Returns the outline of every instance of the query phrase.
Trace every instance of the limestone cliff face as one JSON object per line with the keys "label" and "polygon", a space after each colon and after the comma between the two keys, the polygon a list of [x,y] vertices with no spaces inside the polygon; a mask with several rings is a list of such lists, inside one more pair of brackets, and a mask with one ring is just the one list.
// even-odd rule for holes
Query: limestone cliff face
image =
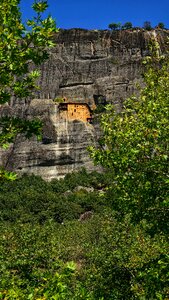
{"label": "limestone cliff face", "polygon": [[[87,146],[95,144],[96,136],[94,128],[90,123],[77,120],[69,120],[60,116],[58,107],[59,106],[53,103],[52,99],[44,99],[40,101],[38,99],[34,99],[29,105],[26,110],[27,118],[39,118],[43,121],[44,127],[43,125],[42,140],[38,142],[35,136],[29,140],[20,135],[17,138],[7,151],[1,151],[0,156],[1,156],[1,160],[0,164],[3,164],[8,170],[14,170],[18,173],[33,173],[42,176],[44,179],[49,180],[56,178],[64,177],[68,173],[85,167],[90,171],[94,169],[94,166],[87,151]],[[14,114],[20,108],[15,106],[16,107],[12,109]]]}
{"label": "limestone cliff face", "polygon": [[12,114],[29,118],[38,117],[42,119],[44,123],[43,132],[43,139],[39,142],[34,138],[28,141],[23,136],[18,136],[14,144],[4,153],[1,149],[0,158],[0,164],[4,164],[8,169],[12,169],[18,172],[32,172],[48,180],[58,177],[62,177],[69,172],[85,167],[91,171],[94,167],[86,150],[86,146],[96,143],[96,137],[97,133],[94,127],[86,122],[78,120],[69,120],[59,118],[58,105],[53,103],[52,99],[59,97],[66,97],[69,101],[87,103],[92,107],[94,103],[98,101],[101,95],[106,103],[112,102],[118,104],[119,108],[124,99],[136,91],[136,82],[141,83],[142,59],[148,52],[147,47],[151,35],[160,41],[162,51],[165,47],[165,40],[168,33],[165,31],[147,32],[142,30],[128,31],[99,31],[95,30],[91,31],[76,29],[70,30],[61,30],[55,37],[56,43],[56,47],[51,51],[50,58],[41,68],[42,74],[39,81],[40,87],[40,91],[36,96],[37,99],[29,102],[16,103],[11,107],[0,109],[7,110]]}
{"label": "limestone cliff face", "polygon": [[141,63],[142,59],[148,52],[147,47],[152,35],[159,40],[162,48],[165,47],[165,37],[168,33],[163,31],[150,32],[138,29],[134,31],[129,30],[121,31],[99,31],[95,30],[91,31],[75,29],[61,31],[56,37],[56,46],[52,51],[50,58],[42,68],[42,75],[39,82],[41,87],[38,98],[54,98],[59,96],[91,104],[100,95],[104,96],[107,102],[113,102],[119,104],[128,96],[132,94],[136,89],[136,82],[140,81],[141,77],[142,67]]}

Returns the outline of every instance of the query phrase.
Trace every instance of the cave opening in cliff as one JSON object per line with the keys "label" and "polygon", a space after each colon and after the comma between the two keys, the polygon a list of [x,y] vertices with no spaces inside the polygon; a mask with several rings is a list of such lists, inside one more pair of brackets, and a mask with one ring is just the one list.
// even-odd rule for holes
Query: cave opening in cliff
{"label": "cave opening in cliff", "polygon": [[93,96],[95,104],[98,105],[100,104],[105,105],[107,104],[106,98],[107,97],[101,94],[96,94],[98,95],[94,94]]}

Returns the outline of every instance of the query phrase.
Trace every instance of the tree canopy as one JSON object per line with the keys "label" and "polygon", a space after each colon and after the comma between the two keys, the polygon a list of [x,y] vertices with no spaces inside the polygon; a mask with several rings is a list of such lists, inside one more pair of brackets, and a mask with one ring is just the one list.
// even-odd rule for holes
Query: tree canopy
{"label": "tree canopy", "polygon": [[139,99],[134,96],[124,101],[123,109],[118,114],[111,105],[107,105],[107,114],[102,115],[101,123],[103,131],[103,137],[101,141],[101,149],[90,148],[91,154],[95,162],[101,164],[105,167],[111,169],[114,174],[114,182],[112,182],[112,188],[116,199],[114,202],[115,209],[122,211],[132,211],[135,217],[148,217],[150,220],[153,214],[158,223],[158,226],[162,226],[160,230],[165,230],[167,225],[164,220],[166,212],[165,208],[168,202],[169,186],[169,121],[169,59],[168,54],[164,56],[159,55],[159,45],[156,43],[153,49],[152,56],[147,57],[144,62],[145,66],[147,70],[144,75],[145,87],[141,90]]}
{"label": "tree canopy", "polygon": [[116,30],[121,29],[121,23],[120,22],[118,23],[111,23],[107,26],[112,30]]}
{"label": "tree canopy", "polygon": [[133,27],[131,22],[126,22],[122,27],[122,29],[132,29],[132,27]]}
{"label": "tree canopy", "polygon": [[103,132],[103,136],[100,141],[100,146],[97,150],[93,147],[89,148],[91,155],[96,163],[102,165],[107,170],[111,171],[114,177],[109,187],[107,197],[111,203],[114,210],[119,214],[119,218],[123,219],[127,214],[131,215],[131,219],[134,224],[141,224],[147,232],[147,238],[150,234],[153,242],[153,237],[158,236],[159,241],[163,240],[163,246],[161,249],[161,254],[153,259],[150,255],[150,264],[140,272],[139,279],[142,286],[144,296],[141,298],[141,290],[136,292],[138,299],[166,299],[168,277],[166,270],[168,259],[166,239],[168,235],[169,221],[169,52],[164,55],[160,55],[160,48],[157,42],[153,41],[152,46],[152,55],[147,57],[144,61],[146,71],[144,74],[144,80],[145,86],[140,92],[140,97],[133,96],[125,101],[124,100],[123,109],[118,113],[112,105],[107,105],[107,113],[102,116],[101,121],[101,125]]}
{"label": "tree canopy", "polygon": [[[53,36],[56,31],[57,31],[55,21],[51,16],[43,19],[43,14],[48,6],[47,1],[35,1],[32,7],[36,15],[30,19],[24,25],[22,21],[20,7],[19,8],[20,0],[2,0],[0,4],[0,29],[1,33],[0,38],[0,108],[3,108],[4,104],[10,105],[11,99],[24,99],[33,95],[33,92],[37,89],[36,80],[39,76],[39,72],[36,68],[46,60],[49,56],[49,48],[54,47]],[[33,134],[40,135],[41,122],[37,120],[29,121],[22,120],[16,116],[14,117],[5,116],[0,118],[0,146],[6,148],[14,139],[19,132],[25,132],[26,136],[29,137]],[[6,173],[1,171],[1,175]]]}
{"label": "tree canopy", "polygon": [[152,29],[151,22],[149,21],[145,21],[143,25],[143,28],[147,30],[151,30]]}

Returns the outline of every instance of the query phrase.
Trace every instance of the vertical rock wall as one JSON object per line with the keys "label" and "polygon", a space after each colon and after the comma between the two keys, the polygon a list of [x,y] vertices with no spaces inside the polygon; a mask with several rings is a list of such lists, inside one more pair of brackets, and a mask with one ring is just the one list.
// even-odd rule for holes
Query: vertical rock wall
{"label": "vertical rock wall", "polygon": [[161,50],[165,50],[168,31],[161,31],[163,30],[148,32],[143,30],[105,31],[72,29],[70,30],[62,30],[55,36],[56,47],[52,49],[49,60],[41,67],[41,76],[39,80],[40,90],[36,96],[37,100],[16,102],[12,107],[1,107],[1,114],[6,110],[11,114],[22,116],[29,118],[38,117],[44,121],[43,132],[43,139],[39,142],[34,138],[27,140],[22,136],[18,136],[14,144],[6,151],[0,150],[0,165],[4,164],[7,168],[21,173],[28,172],[32,172],[48,180],[57,177],[62,177],[69,172],[85,167],[89,170],[95,169],[86,149],[87,146],[96,143],[97,130],[90,124],[77,120],[59,119],[58,106],[53,103],[52,99],[60,97],[67,97],[68,101],[86,103],[91,107],[102,97],[105,103],[115,103],[119,108],[124,99],[136,91],[136,83],[142,83],[141,77],[142,69],[141,59],[148,53],[147,46],[152,36],[160,42]]}
{"label": "vertical rock wall", "polygon": [[[142,69],[141,59],[148,53],[147,47],[153,32],[141,30],[107,31],[99,31],[95,30],[91,31],[75,29],[61,31],[56,37],[56,46],[52,51],[50,58],[42,68],[42,75],[40,79],[40,83],[41,89],[37,98],[54,98],[59,96],[83,102],[85,101],[92,105],[94,99],[99,95],[105,96],[107,102],[113,102],[119,104],[128,96],[135,92],[136,88],[136,82],[140,82]],[[168,35],[166,31],[157,31],[156,34],[162,48],[165,47],[166,36]]]}
{"label": "vertical rock wall", "polygon": [[[56,178],[64,177],[68,173],[85,167],[90,171],[94,169],[94,166],[87,151],[87,146],[95,144],[96,136],[94,127],[90,123],[77,120],[70,120],[66,118],[61,118],[59,112],[58,107],[59,106],[53,103],[52,99],[44,99],[40,102],[38,99],[34,99],[30,104],[26,112],[28,118],[39,118],[44,122],[42,137],[42,141],[37,141],[36,136],[28,140],[23,136],[19,135],[16,140],[7,151],[1,151],[1,164],[5,165],[6,168],[10,170],[14,170],[19,173],[33,173],[42,176],[44,179],[49,180]],[[16,106],[14,109],[14,113],[16,113]]]}

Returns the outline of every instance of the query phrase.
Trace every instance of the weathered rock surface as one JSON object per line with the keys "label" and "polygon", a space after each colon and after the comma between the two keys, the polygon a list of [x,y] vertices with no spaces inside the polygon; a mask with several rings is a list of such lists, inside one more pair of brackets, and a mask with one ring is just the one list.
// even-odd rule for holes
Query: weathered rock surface
{"label": "weathered rock surface", "polygon": [[[91,124],[77,120],[71,121],[59,118],[58,107],[51,99],[43,99],[40,103],[37,99],[32,101],[26,111],[27,116],[28,118],[33,117],[42,119],[44,124],[42,141],[37,141],[36,137],[27,140],[22,135],[18,136],[14,144],[12,144],[8,150],[1,152],[1,159],[4,166],[10,170],[14,170],[19,173],[33,173],[42,176],[45,180],[50,180],[54,178],[59,178],[72,171],[80,169],[85,166],[90,172],[94,167],[87,151],[87,146],[95,144],[95,132],[94,128]],[[14,112],[15,114],[17,109],[13,107]]]}
{"label": "weathered rock surface", "polygon": [[56,37],[56,46],[52,51],[49,60],[41,67],[42,73],[39,81],[40,89],[36,96],[37,99],[29,102],[17,102],[11,107],[0,109],[2,110],[7,109],[13,114],[29,118],[38,117],[44,121],[43,134],[43,139],[40,143],[34,138],[28,141],[23,136],[18,136],[14,144],[5,152],[1,150],[0,157],[0,164],[4,164],[8,169],[12,169],[18,172],[32,172],[48,180],[58,177],[62,177],[69,172],[85,167],[91,171],[94,167],[86,150],[87,146],[96,142],[96,132],[94,127],[90,124],[76,120],[72,121],[59,119],[57,106],[50,100],[59,97],[67,97],[70,101],[87,103],[91,106],[102,96],[108,104],[110,102],[117,103],[119,108],[123,100],[136,91],[136,83],[141,83],[142,59],[148,52],[147,46],[152,35],[160,41],[162,51],[165,47],[165,39],[168,34],[167,31],[156,31],[148,32],[143,30],[127,31],[99,31],[95,30],[91,31],[76,29],[71,30],[61,30]]}
{"label": "weathered rock surface", "polygon": [[92,31],[75,29],[61,31],[56,37],[56,46],[52,51],[50,58],[42,68],[42,75],[39,82],[41,87],[38,98],[54,98],[60,96],[77,101],[92,103],[100,95],[105,96],[107,102],[113,102],[119,104],[128,96],[132,94],[136,89],[136,84],[141,78],[142,66],[141,62],[143,57],[148,53],[147,47],[152,35],[159,40],[162,48],[165,48],[166,31],[156,31],[150,32],[138,29],[134,31],[129,30],[121,31],[100,31],[94,30]]}

